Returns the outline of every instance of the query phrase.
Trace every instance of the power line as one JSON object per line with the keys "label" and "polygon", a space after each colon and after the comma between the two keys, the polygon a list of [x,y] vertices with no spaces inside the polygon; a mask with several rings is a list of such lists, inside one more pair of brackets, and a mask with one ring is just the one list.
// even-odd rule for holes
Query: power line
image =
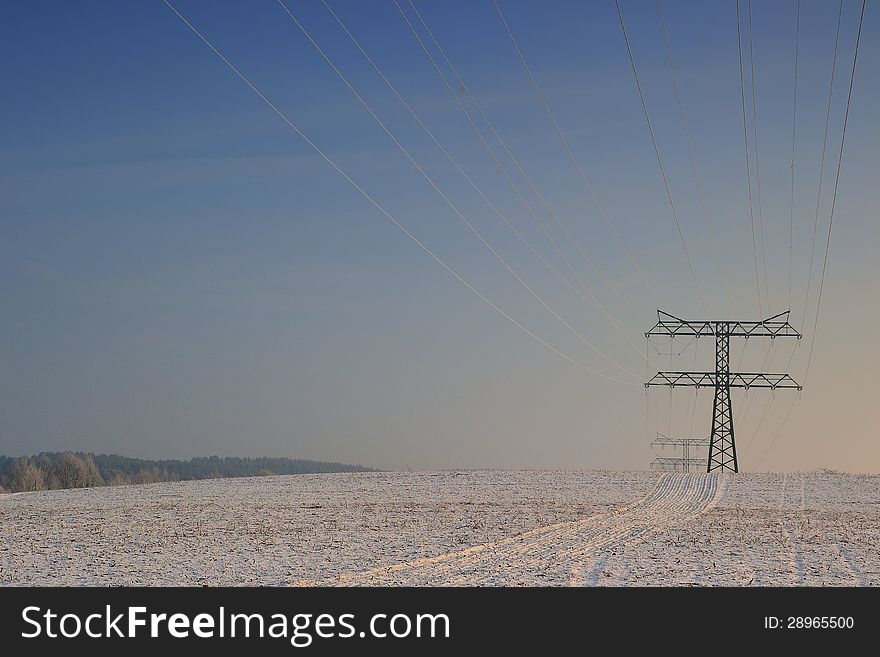
{"label": "power line", "polygon": [[[845,138],[857,64],[859,47],[867,1],[863,0],[854,52],[842,133],[832,199],[827,237],[818,297],[816,314],[808,359],[803,381],[805,385],[809,373],[817,329],[828,256],[837,194],[845,142]],[[796,396],[789,407],[778,430],[762,456],[759,466],[767,456],[781,434],[797,398]],[[837,31],[839,37],[840,18],[839,14]],[[837,38],[835,44],[835,62],[837,50]],[[842,12],[843,0],[841,0],[840,12]],[[831,100],[829,92],[829,113]],[[824,142],[823,144],[823,163],[824,161]],[[833,69],[832,71],[832,89],[833,87]],[[826,120],[826,135],[827,133],[827,118]]]}
{"label": "power line", "polygon": [[747,458],[752,448],[756,442],[756,438],[762,426],[775,399],[775,392],[771,392],[771,395],[765,402],[764,408],[759,418],[759,420],[753,432],[750,440],[745,450],[743,457],[744,461]]}
{"label": "power line", "polygon": [[779,437],[787,421],[796,402],[800,398],[800,394],[793,397],[780,426],[773,438],[757,463],[755,468],[760,468],[769,453]]}
{"label": "power line", "polygon": [[813,267],[817,233],[826,155],[826,150],[833,94],[841,24],[844,0],[840,0],[838,14],[833,54],[828,98],[820,159],[819,182],[817,188],[817,198],[813,228],[806,291],[801,325],[805,327],[807,310],[811,285]]}
{"label": "power line", "polygon": [[619,245],[639,275],[645,288],[649,291],[658,307],[662,305],[656,292],[636,260],[625,244],[623,239],[608,215],[596,192],[584,171],[569,142],[554,115],[544,94],[524,56],[501,9],[496,0],[492,0],[500,19],[523,66],[553,126],[572,162],[581,180],[591,196],[605,222],[615,237]]}
{"label": "power line", "polygon": [[627,50],[648,128],[658,163],[669,203],[673,214],[678,232],[683,248],[701,304],[706,314],[710,314],[701,290],[686,243],[677,211],[674,204],[659,149],[650,119],[644,94],[639,79],[638,73],[629,40],[619,0],[615,0],[617,11]]}
{"label": "power line", "polygon": [[854,52],[841,138],[830,212],[822,270],[819,287],[816,313],[807,364],[804,377],[805,384],[810,369],[820,313],[823,289],[826,272],[838,191],[839,182],[842,165],[846,133],[856,70],[863,23],[867,0],[863,0]]}
{"label": "power line", "polygon": [[792,293],[793,247],[794,203],[795,177],[796,135],[797,113],[797,93],[799,50],[800,0],[797,0],[796,5],[795,55],[793,95],[792,130],[792,148],[791,165],[790,202],[789,243],[789,273],[788,296],[788,308],[791,309]]}
{"label": "power line", "polygon": [[[775,341],[771,341],[769,347],[764,352],[764,356],[760,367],[760,371],[766,371],[768,367],[768,361],[773,350]],[[753,406],[754,398],[752,397],[746,402],[746,406],[741,414],[741,421],[744,421],[748,417]]]}
{"label": "power line", "polygon": [[[799,49],[800,0],[796,0],[794,73],[792,117],[792,133],[790,171],[790,219],[789,223],[788,276],[788,308],[791,309],[792,295],[793,263],[793,234],[796,146],[797,104]],[[767,403],[753,434],[744,456],[747,457],[750,452],[766,416],[775,401],[775,395],[771,395]],[[787,371],[796,352],[799,341],[791,353],[786,369]]]}
{"label": "power line", "polygon": [[[474,131],[486,151],[513,190],[528,213],[567,267],[596,304],[601,305],[596,296],[571,263],[556,241],[551,235],[501,161],[468,110],[463,104],[432,54],[397,1],[393,1],[404,21],[446,88]],[[527,183],[539,198],[548,213],[579,253],[597,273],[609,289],[625,302],[631,305],[630,301],[620,293],[598,265],[589,256],[574,238],[549,205],[519,161],[501,137],[468,88],[425,21],[414,5],[410,3],[411,7],[447,64],[479,113]],[[608,318],[620,329],[617,324],[635,332],[634,328],[607,313]],[[628,336],[624,335],[625,339],[632,344]]]}
{"label": "power line", "polygon": [[592,293],[576,272],[570,267],[575,275],[581,282],[590,296],[586,295],[541,254],[490,199],[441,142],[388,78],[379,66],[370,56],[344,22],[326,1],[321,0],[325,7],[376,72],[405,108],[424,130],[447,159],[488,205],[496,215],[533,254],[569,288],[581,298],[603,313],[641,357],[641,351],[619,326],[626,326],[622,321],[610,314]]}
{"label": "power line", "polygon": [[[691,413],[691,418],[689,427],[688,436],[693,436],[694,425],[698,399],[699,399],[699,388],[695,388],[694,393],[693,407]],[[694,355],[692,367],[692,370],[696,371],[696,366],[698,347],[699,342],[694,348]]]}
{"label": "power line", "polygon": [[185,25],[243,82],[280,118],[309,146],[372,205],[396,227],[400,230],[423,251],[439,264],[451,275],[492,309],[542,345],[574,365],[608,380],[627,385],[639,385],[634,383],[611,377],[569,356],[536,334],[512,317],[465,279],[443,259],[436,254],[388,211],[300,129],[270,100],[187,19],[176,8],[169,0],[162,0]]}
{"label": "power line", "polygon": [[[787,361],[784,371],[790,371],[791,364],[803,340],[798,340],[791,352]],[[785,415],[782,423],[778,429],[776,435],[781,433],[791,411],[789,410]],[[754,442],[758,431],[763,421],[763,417],[769,409],[766,409],[753,435],[752,440]],[[771,407],[775,402],[775,396],[771,396],[769,403]],[[751,449],[751,444],[750,444],[746,454],[746,457]]]}
{"label": "power line", "polygon": [[724,270],[717,246],[713,227],[707,207],[701,178],[698,169],[692,141],[688,127],[671,46],[663,10],[662,0],[657,1],[660,21],[664,37],[674,85],[675,94],[681,117],[683,129],[686,139],[692,169],[698,190],[698,194],[703,216],[705,222],[713,253],[723,285],[729,299],[731,289]]}
{"label": "power line", "polygon": [[559,321],[581,342],[610,364],[635,377],[639,375],[607,355],[592,343],[579,331],[566,320],[524,280],[521,276],[491,244],[476,227],[459,209],[416,160],[358,92],[346,77],[321,48],[282,0],[277,0],[279,4],[302,32],[325,61],[329,65],[364,108],[394,143],[405,157],[440,196],[458,218],[478,239],[484,246],[520,284],[536,300]]}
{"label": "power line", "polygon": [[762,260],[766,303],[770,313],[771,304],[767,270],[766,247],[760,167],[759,154],[758,125],[755,61],[753,42],[752,13],[751,0],[748,0],[749,51],[749,55],[751,74],[752,123],[754,142],[755,161],[760,233],[761,255]]}
{"label": "power line", "polygon": [[[697,339],[697,336],[693,336],[682,348],[677,351],[674,350],[674,342],[670,346],[670,352],[660,352],[659,348],[655,347],[658,356],[681,356],[689,349],[691,345],[696,343]],[[696,353],[696,346],[695,351]]]}
{"label": "power line", "polygon": [[[411,0],[409,5],[463,90],[517,170],[540,201],[548,215],[556,224],[573,247],[596,272],[608,289],[629,306],[638,311],[630,300],[620,292],[600,267],[581,246],[555,212],[514,153],[499,133],[474,96],[423,17]],[[486,150],[519,198],[525,208],[565,264],[589,294],[598,302],[598,300],[571,264],[565,254],[548,231],[498,157],[481,130],[455,92],[434,57],[397,1],[393,0],[399,12],[413,35],[459,108],[462,112],[477,135]],[[618,320],[613,320],[631,330],[636,331]]]}
{"label": "power line", "polygon": [[758,260],[758,253],[755,226],[755,218],[751,179],[751,162],[749,148],[746,105],[745,100],[745,88],[743,64],[740,5],[740,1],[736,0],[737,30],[737,38],[739,58],[739,67],[741,87],[741,96],[745,153],[750,217],[751,223],[751,231],[753,246],[757,297],[759,316],[764,317],[762,304]]}
{"label": "power line", "polygon": [[688,435],[693,436],[697,406],[699,399],[699,388],[695,388],[693,404],[691,412],[691,418],[690,422]]}

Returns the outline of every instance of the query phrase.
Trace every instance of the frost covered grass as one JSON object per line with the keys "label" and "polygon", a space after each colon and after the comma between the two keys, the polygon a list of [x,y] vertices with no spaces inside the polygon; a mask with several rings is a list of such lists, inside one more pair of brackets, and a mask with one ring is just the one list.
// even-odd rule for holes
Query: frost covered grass
{"label": "frost covered grass", "polygon": [[324,474],[180,482],[87,489],[32,492],[0,497],[0,585],[287,585],[291,584],[468,585],[880,585],[880,477],[823,474],[663,475],[651,472],[463,471],[449,472]]}

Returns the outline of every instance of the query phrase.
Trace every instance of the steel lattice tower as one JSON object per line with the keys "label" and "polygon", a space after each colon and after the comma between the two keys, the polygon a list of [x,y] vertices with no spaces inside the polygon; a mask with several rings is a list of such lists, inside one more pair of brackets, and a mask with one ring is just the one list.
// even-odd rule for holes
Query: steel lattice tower
{"label": "steel lattice tower", "polygon": [[708,472],[718,469],[738,471],[733,422],[733,414],[730,387],[729,346],[729,324],[725,323],[719,326],[719,330],[716,334],[716,350],[715,367],[716,379],[714,388],[713,415],[708,461]]}
{"label": "steel lattice tower", "polygon": [[799,339],[803,336],[793,328],[788,320],[789,311],[758,321],[684,320],[658,310],[658,322],[645,336],[664,336],[672,338],[683,336],[703,337],[715,336],[715,372],[683,372],[661,371],[646,382],[645,386],[669,386],[714,387],[712,427],[710,433],[707,472],[717,471],[739,471],[736,452],[731,388],[768,388],[772,390],[783,388],[800,390],[801,386],[787,373],[730,372],[730,337],[739,337],[747,339],[753,337],[793,337]]}

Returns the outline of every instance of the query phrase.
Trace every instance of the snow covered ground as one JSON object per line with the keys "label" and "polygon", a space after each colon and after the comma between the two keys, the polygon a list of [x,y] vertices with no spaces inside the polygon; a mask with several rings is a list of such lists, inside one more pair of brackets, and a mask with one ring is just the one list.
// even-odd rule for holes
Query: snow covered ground
{"label": "snow covered ground", "polygon": [[662,475],[654,472],[466,471],[444,472],[327,474],[216,480],[0,495],[0,585],[180,584],[185,585],[601,585],[880,585],[880,477],[821,474]]}

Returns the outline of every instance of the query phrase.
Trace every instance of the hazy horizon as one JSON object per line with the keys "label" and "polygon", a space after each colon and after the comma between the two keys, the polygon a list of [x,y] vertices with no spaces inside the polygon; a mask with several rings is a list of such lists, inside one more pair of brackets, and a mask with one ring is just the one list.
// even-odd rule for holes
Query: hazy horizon
{"label": "hazy horizon", "polygon": [[[709,433],[712,392],[686,389],[645,391],[644,332],[656,322],[657,304],[584,187],[530,82],[492,3],[414,3],[486,114],[571,234],[620,292],[615,295],[553,223],[520,175],[515,178],[573,266],[638,350],[599,312],[574,293],[519,241],[453,167],[370,67],[321,2],[285,3],[451,201],[555,312],[629,374],[593,352],[527,292],[467,229],[344,86],[278,3],[172,3],[271,101],[420,240],[515,320],[567,355],[625,386],[572,365],[492,310],[400,232],[297,136],[162,3],[97,2],[11,5],[0,29],[7,102],[0,106],[0,454],[16,455],[65,450],[116,453],[134,457],[279,456],[402,470],[509,468],[645,469],[659,452],[648,447],[656,432],[703,437]],[[880,23],[870,2],[865,16],[814,353],[807,385],[778,437],[793,391],[734,393],[734,414],[741,470],[880,472],[880,443],[872,414],[880,356],[871,339],[878,312],[877,154],[880,149]],[[647,103],[693,265],[712,316],[758,320],[745,162],[734,2],[665,1],[663,7],[691,138],[719,256],[714,256],[687,150],[656,3],[621,2]],[[599,199],[666,311],[691,319],[705,316],[687,265],[648,133],[613,2],[543,4],[498,0],[504,16]],[[766,359],[757,340],[731,343],[738,369],[783,371],[794,349],[790,373],[801,382],[810,343],[860,3],[844,3],[810,298],[802,321],[838,3],[800,2],[791,307],[791,322],[806,335],[799,346],[779,339]],[[568,277],[569,271],[492,162],[393,4],[327,0],[362,46],[480,188],[538,252]],[[761,192],[770,302],[765,317],[789,308],[789,232],[795,1],[752,4]],[[664,369],[713,369],[714,343],[660,345]],[[755,212],[759,212],[756,170],[752,166]],[[474,110],[456,82],[457,98]]]}

